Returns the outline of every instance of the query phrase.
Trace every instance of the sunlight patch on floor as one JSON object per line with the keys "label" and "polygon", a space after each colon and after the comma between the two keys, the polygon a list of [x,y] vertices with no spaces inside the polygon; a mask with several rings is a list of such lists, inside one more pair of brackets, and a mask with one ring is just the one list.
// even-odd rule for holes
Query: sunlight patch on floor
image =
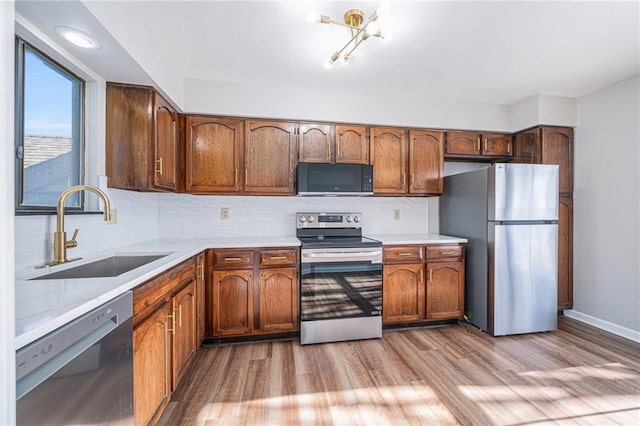
{"label": "sunlight patch on floor", "polygon": [[583,366],[571,367],[546,371],[532,371],[520,373],[520,376],[538,379],[553,379],[565,381],[578,381],[587,378],[598,378],[608,380],[640,379],[640,375],[627,367],[619,363],[609,363],[605,364],[592,366]]}

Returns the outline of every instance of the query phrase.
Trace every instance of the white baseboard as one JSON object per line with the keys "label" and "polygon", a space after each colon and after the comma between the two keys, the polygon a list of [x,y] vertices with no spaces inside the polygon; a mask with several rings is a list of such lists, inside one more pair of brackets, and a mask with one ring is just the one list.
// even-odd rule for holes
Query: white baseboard
{"label": "white baseboard", "polygon": [[619,325],[575,310],[563,310],[565,316],[566,316],[593,326],[611,333],[639,343],[640,343],[640,331],[638,331],[625,327]]}

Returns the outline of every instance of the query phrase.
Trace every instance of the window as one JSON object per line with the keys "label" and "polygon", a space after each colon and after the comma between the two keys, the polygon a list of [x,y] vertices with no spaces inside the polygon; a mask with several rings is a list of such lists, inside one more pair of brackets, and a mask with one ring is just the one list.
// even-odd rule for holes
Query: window
{"label": "window", "polygon": [[[15,116],[16,190],[16,213],[44,213],[55,210],[58,198],[62,192],[71,186],[83,183],[84,116],[83,112],[84,96],[84,82],[69,71],[28,44],[20,38],[16,38],[15,102],[16,106]],[[83,210],[83,199],[78,192],[70,196],[65,206],[70,210]]]}

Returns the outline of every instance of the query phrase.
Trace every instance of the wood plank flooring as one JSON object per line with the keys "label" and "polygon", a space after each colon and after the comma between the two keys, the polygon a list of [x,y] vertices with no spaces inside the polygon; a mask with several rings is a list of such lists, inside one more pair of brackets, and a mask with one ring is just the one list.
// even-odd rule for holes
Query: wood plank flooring
{"label": "wood plank flooring", "polygon": [[493,338],[466,324],[443,327],[385,331],[382,339],[302,346],[296,341],[263,342],[209,346],[199,350],[194,364],[159,421],[161,425],[442,425],[604,424],[640,425],[640,345],[565,317],[560,317],[557,332]]}

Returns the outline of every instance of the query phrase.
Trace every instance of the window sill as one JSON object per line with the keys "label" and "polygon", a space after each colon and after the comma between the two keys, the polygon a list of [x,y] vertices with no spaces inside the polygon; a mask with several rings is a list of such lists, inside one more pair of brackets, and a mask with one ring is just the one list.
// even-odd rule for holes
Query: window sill
{"label": "window sill", "polygon": [[[33,209],[35,210],[15,210],[15,216],[31,216],[42,215],[44,216],[57,215],[57,210],[39,210]],[[102,215],[104,211],[85,211],[71,210],[65,209],[64,216],[73,215]]]}

